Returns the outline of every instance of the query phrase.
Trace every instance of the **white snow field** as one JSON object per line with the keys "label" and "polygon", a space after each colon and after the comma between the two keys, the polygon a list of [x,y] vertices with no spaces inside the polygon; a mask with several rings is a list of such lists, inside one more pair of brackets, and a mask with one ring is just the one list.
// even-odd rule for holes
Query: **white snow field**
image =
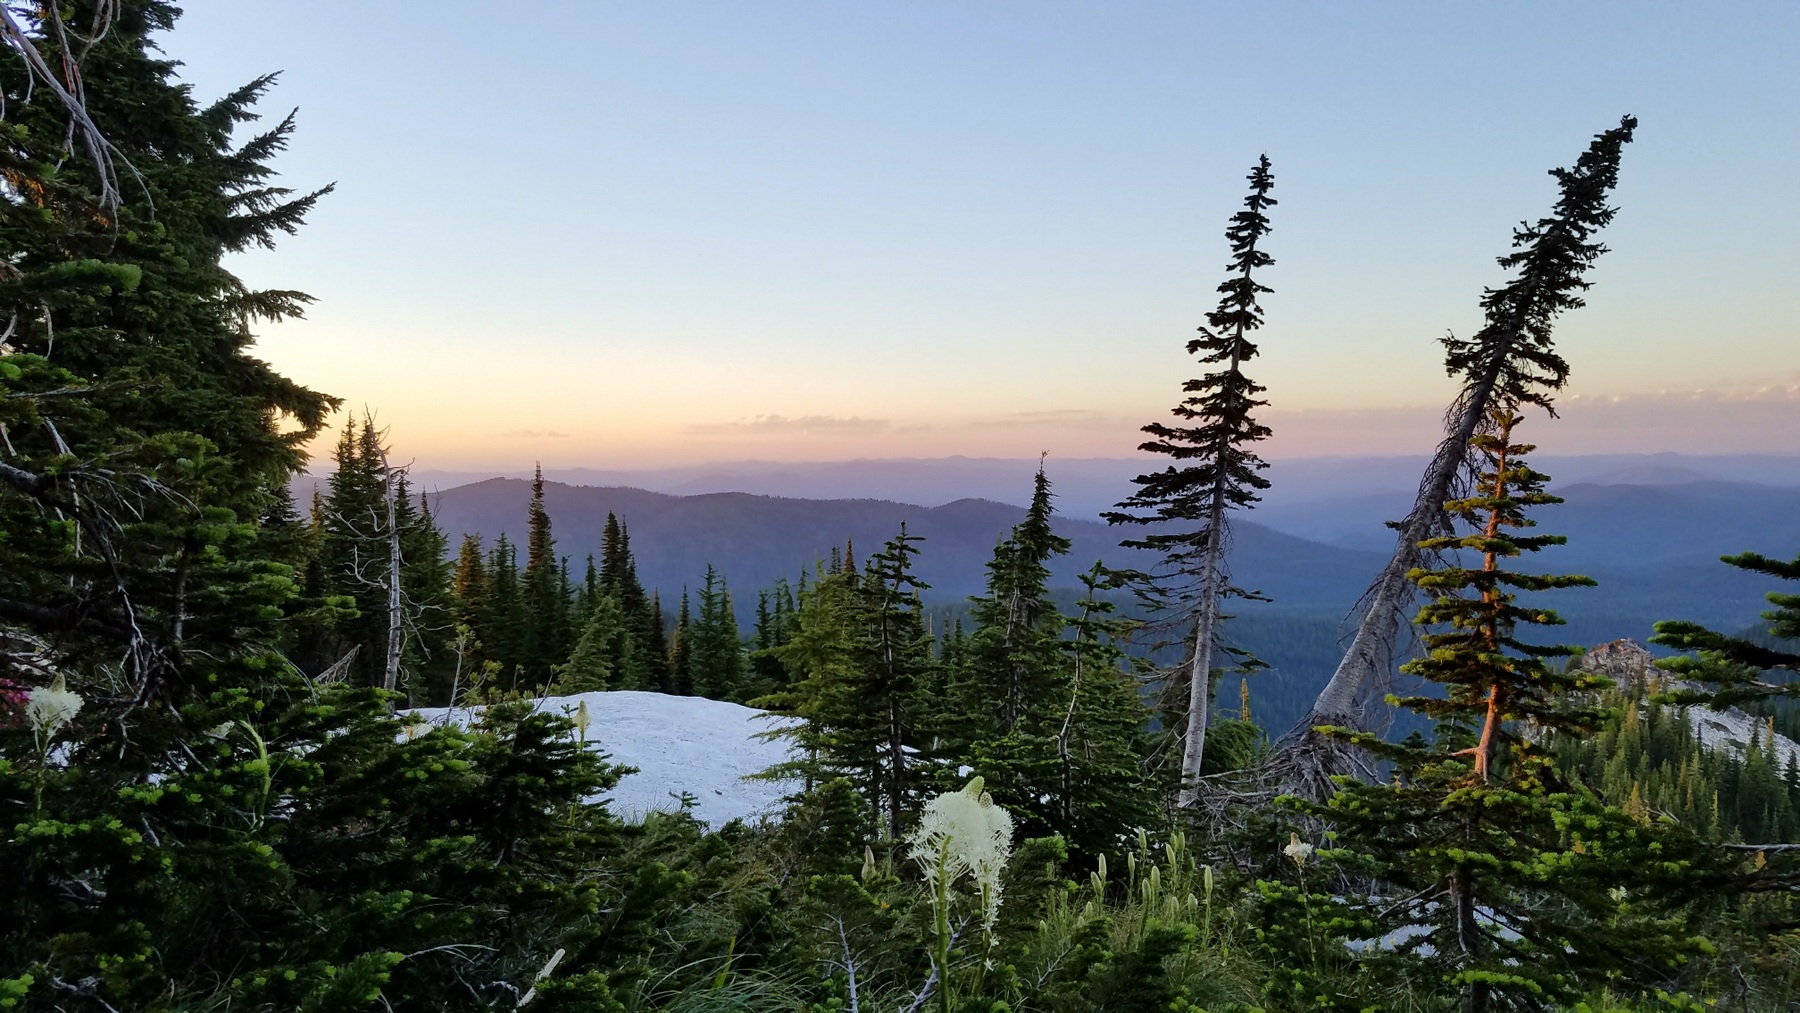
{"label": "white snow field", "polygon": [[[744,779],[789,758],[787,743],[755,738],[755,734],[779,727],[778,720],[750,707],[708,699],[637,691],[611,691],[547,697],[535,701],[538,710],[573,717],[584,701],[591,720],[585,735],[589,748],[605,753],[613,763],[638,768],[604,796],[615,816],[637,823],[650,811],[678,812],[683,790],[695,797],[692,814],[715,830],[735,818],[750,820],[781,813],[783,797],[797,789],[795,783]],[[471,715],[467,708],[457,708],[448,716],[444,708],[422,708],[409,712],[434,725],[450,720],[466,727]]]}

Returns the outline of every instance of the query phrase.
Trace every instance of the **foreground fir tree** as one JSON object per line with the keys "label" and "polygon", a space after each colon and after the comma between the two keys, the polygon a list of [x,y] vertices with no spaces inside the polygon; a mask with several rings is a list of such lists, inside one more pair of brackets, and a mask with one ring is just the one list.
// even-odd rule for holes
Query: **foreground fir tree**
{"label": "foreground fir tree", "polygon": [[306,300],[296,292],[253,292],[221,265],[225,253],[264,245],[297,228],[314,198],[275,186],[269,160],[287,143],[291,120],[240,137],[269,78],[200,107],[156,46],[178,12],[162,0],[6,5],[7,20],[51,66],[82,67],[86,107],[131,181],[113,203],[103,171],[68,150],[60,105],[30,99],[17,45],[0,48],[4,127],[0,132],[0,316],[17,322],[0,344],[0,681],[26,687],[27,708],[0,704],[0,1001],[15,1010],[430,1010],[513,1007],[559,948],[566,957],[537,1002],[609,1009],[598,969],[644,938],[621,890],[662,891],[649,881],[594,876],[622,834],[604,808],[579,804],[616,778],[558,719],[497,711],[481,733],[404,726],[388,715],[395,695],[352,683],[314,684],[285,655],[303,607],[285,533],[261,537],[335,401],[289,381],[252,353],[251,321],[293,314]]}
{"label": "foreground fir tree", "polygon": [[[1606,680],[1557,663],[1574,649],[1534,644],[1522,636],[1524,629],[1561,623],[1555,613],[1519,596],[1593,584],[1588,578],[1520,573],[1511,561],[1564,539],[1529,533],[1528,509],[1560,501],[1542,490],[1545,478],[1523,462],[1531,447],[1512,442],[1518,416],[1501,412],[1473,446],[1487,461],[1477,494],[1442,505],[1467,533],[1430,538],[1421,549],[1447,555],[1449,566],[1411,571],[1410,580],[1437,597],[1419,613],[1429,654],[1404,667],[1443,691],[1398,702],[1437,721],[1436,742],[1389,745],[1346,731],[1395,766],[1395,778],[1388,785],[1347,781],[1320,813],[1335,830],[1345,868],[1374,879],[1381,891],[1364,903],[1341,905],[1320,897],[1364,937],[1361,978],[1350,972],[1341,942],[1313,985],[1334,1002],[1359,1001],[1355,983],[1400,974],[1461,993],[1463,1010],[1548,1009],[1598,985],[1643,993],[1672,982],[1696,946],[1683,903],[1713,864],[1693,837],[1671,823],[1654,823],[1611,805],[1582,784],[1565,782],[1539,744],[1546,736],[1582,734],[1600,724],[1593,694]],[[1311,848],[1296,843],[1289,855],[1302,864]]]}
{"label": "foreground fir tree", "polygon": [[1267,403],[1257,397],[1266,389],[1245,376],[1242,365],[1259,352],[1248,336],[1264,322],[1257,296],[1272,291],[1255,280],[1255,272],[1275,262],[1258,244],[1271,229],[1265,211],[1274,204],[1269,160],[1264,155],[1249,175],[1250,193],[1225,232],[1232,251],[1231,276],[1217,287],[1223,298],[1187,349],[1204,363],[1219,365],[1217,370],[1183,385],[1189,396],[1171,410],[1181,425],[1151,424],[1142,430],[1154,437],[1138,449],[1171,457],[1176,464],[1134,479],[1139,491],[1104,516],[1111,523],[1156,524],[1162,528],[1125,544],[1161,552],[1165,558],[1158,582],[1161,598],[1174,599],[1193,626],[1182,678],[1188,692],[1182,732],[1180,805],[1191,806],[1197,798],[1224,599],[1249,594],[1232,584],[1224,559],[1229,542],[1229,511],[1250,507],[1269,483],[1257,473],[1267,465],[1248,448],[1271,433],[1250,414]]}
{"label": "foreground fir tree", "polygon": [[1460,379],[1461,389],[1448,414],[1447,432],[1421,480],[1411,512],[1396,526],[1399,532],[1394,555],[1364,596],[1358,628],[1339,665],[1302,723],[1294,747],[1300,763],[1295,786],[1319,796],[1330,790],[1322,776],[1339,768],[1336,762],[1315,763],[1306,754],[1329,752],[1332,740],[1311,730],[1322,725],[1342,726],[1359,722],[1359,712],[1377,677],[1392,661],[1393,647],[1415,593],[1408,574],[1431,561],[1432,549],[1422,547],[1451,528],[1443,507],[1473,463],[1471,440],[1492,413],[1534,404],[1554,414],[1552,397],[1567,381],[1569,365],[1554,349],[1553,326],[1562,313],[1585,306],[1586,274],[1606,248],[1595,236],[1618,212],[1607,203],[1617,182],[1623,146],[1631,141],[1638,122],[1627,115],[1617,127],[1597,135],[1572,168],[1551,170],[1559,185],[1559,198],[1550,216],[1514,229],[1513,252],[1497,259],[1501,268],[1516,273],[1505,285],[1485,291],[1480,302],[1486,322],[1470,339],[1444,338],[1446,372]]}

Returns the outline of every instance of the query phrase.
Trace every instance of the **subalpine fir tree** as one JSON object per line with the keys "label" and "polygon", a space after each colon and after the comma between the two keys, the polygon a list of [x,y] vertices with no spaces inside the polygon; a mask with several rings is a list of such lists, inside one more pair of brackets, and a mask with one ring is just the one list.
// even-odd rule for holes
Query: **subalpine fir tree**
{"label": "subalpine fir tree", "polygon": [[405,665],[409,698],[417,705],[446,705],[455,668],[455,655],[445,644],[455,636],[454,568],[447,555],[448,539],[438,527],[428,497],[419,496],[416,511],[411,509],[412,499],[403,480],[400,501],[407,508],[401,511],[402,585],[405,595],[407,634]]}
{"label": "subalpine fir tree", "polygon": [[487,563],[484,557],[480,534],[465,534],[461,542],[453,575],[452,590],[455,604],[453,612],[456,623],[467,626],[479,636],[486,636],[488,617],[489,579]]}
{"label": "subalpine fir tree", "polygon": [[321,665],[336,665],[343,657],[351,659],[344,675],[362,684],[380,684],[386,651],[388,604],[384,576],[389,553],[386,535],[386,483],[381,456],[380,438],[370,418],[350,416],[333,452],[334,469],[328,480],[324,504],[321,561],[327,593],[349,600],[355,613],[342,615],[334,624]]}
{"label": "subalpine fir tree", "polygon": [[989,567],[988,595],[974,600],[971,616],[977,627],[964,643],[952,643],[939,666],[948,682],[949,713],[933,717],[933,725],[961,748],[960,764],[971,765],[1025,822],[1025,836],[1063,835],[1088,861],[1120,844],[1120,823],[1094,817],[1101,798],[1109,813],[1129,812],[1134,819],[1157,813],[1156,792],[1140,768],[1147,713],[1118,669],[1122,652],[1114,640],[1124,627],[1103,619],[1112,606],[1096,597],[1097,586],[1106,579],[1097,571],[1085,575],[1090,590],[1073,640],[1063,636],[1067,623],[1048,591],[1049,560],[1068,551],[1069,542],[1051,531],[1051,484],[1040,467],[1026,517],[997,549]]}
{"label": "subalpine fir tree", "polygon": [[[303,609],[292,567],[261,544],[261,528],[335,401],[286,379],[252,353],[251,320],[291,315],[306,300],[296,292],[254,292],[225,268],[222,257],[294,231],[313,201],[276,185],[269,160],[287,143],[292,120],[240,137],[269,78],[201,107],[162,52],[178,11],[161,0],[8,5],[0,65],[0,243],[5,249],[0,315],[17,323],[0,342],[0,532],[0,678],[25,681],[62,705],[0,732],[0,1000],[16,1009],[444,1009],[512,1005],[557,948],[578,957],[562,966],[585,1008],[604,1008],[594,958],[579,955],[603,934],[588,914],[613,905],[591,874],[621,830],[601,809],[579,804],[616,779],[555,717],[494,714],[490,733],[406,732],[387,714],[393,696],[369,687],[314,684],[278,652],[292,638],[283,618]],[[68,149],[68,124],[19,55],[26,44],[76,92],[130,183],[114,191],[102,170]]]}
{"label": "subalpine fir tree", "polygon": [[1140,445],[1142,451],[1166,455],[1178,463],[1134,479],[1139,490],[1104,517],[1111,523],[1157,524],[1165,527],[1124,544],[1161,552],[1164,562],[1154,585],[1165,604],[1172,604],[1193,624],[1182,678],[1188,688],[1181,751],[1180,805],[1194,804],[1203,761],[1214,670],[1217,666],[1222,602],[1232,596],[1255,596],[1233,585],[1225,563],[1230,511],[1250,507],[1269,483],[1258,473],[1267,465],[1248,448],[1271,432],[1252,418],[1252,411],[1267,404],[1257,396],[1266,389],[1245,376],[1242,365],[1259,352],[1248,336],[1264,323],[1258,296],[1272,291],[1254,279],[1257,271],[1275,263],[1258,244],[1271,228],[1265,211],[1274,204],[1269,160],[1264,155],[1249,174],[1250,194],[1225,231],[1232,253],[1229,278],[1217,287],[1222,299],[1187,348],[1204,363],[1218,365],[1217,370],[1183,385],[1189,396],[1171,411],[1181,425],[1151,424],[1142,429],[1155,438]]}
{"label": "subalpine fir tree", "polygon": [[517,563],[517,549],[503,534],[498,536],[489,553],[487,572],[489,577],[485,644],[489,660],[498,663],[502,684],[510,690],[530,689],[532,684],[523,675],[527,644],[525,634],[527,618]]}
{"label": "subalpine fir tree", "polygon": [[1052,487],[1040,463],[1026,516],[997,547],[988,565],[987,596],[972,599],[971,618],[976,627],[969,644],[971,670],[980,699],[971,703],[993,722],[986,737],[999,738],[1021,727],[1021,735],[1042,735],[1065,678],[1061,640],[1063,619],[1049,595],[1050,560],[1069,551],[1071,542],[1052,531]]}
{"label": "subalpine fir tree", "polygon": [[1134,828],[1156,825],[1161,813],[1159,787],[1143,768],[1151,743],[1147,727],[1149,718],[1132,660],[1123,647],[1138,622],[1113,615],[1116,607],[1101,594],[1114,580],[1098,563],[1080,577],[1085,593],[1077,611],[1067,620],[1073,634],[1065,643],[1069,676],[1063,690],[1063,707],[1055,732],[1055,779],[1046,792],[1053,804],[1045,822],[1068,840],[1074,850],[1090,859],[1117,851]]}
{"label": "subalpine fir tree", "polygon": [[[928,676],[934,650],[919,607],[919,594],[930,587],[915,576],[911,563],[922,537],[908,534],[903,521],[898,535],[871,557],[861,580],[860,624],[847,699],[855,711],[844,715],[840,744],[863,756],[873,755],[874,791],[889,840],[898,840],[920,787],[913,784],[910,755],[923,744],[922,730],[915,718],[917,685]],[[847,545],[845,560],[853,558]]]}
{"label": "subalpine fir tree", "polygon": [[670,662],[670,649],[667,620],[662,607],[659,590],[652,593],[648,614],[651,620],[647,636],[643,642],[644,653],[650,674],[651,688],[666,693],[674,693]]}
{"label": "subalpine fir tree", "polygon": [[[777,768],[774,773],[801,780],[804,795],[835,779],[844,778],[864,801],[864,811],[873,815],[877,807],[874,772],[870,756],[858,754],[840,738],[840,730],[851,720],[855,705],[852,690],[861,605],[857,575],[842,571],[821,572],[817,580],[799,591],[794,626],[786,642],[770,651],[786,670],[785,688],[760,699],[757,705],[797,719],[779,732],[794,744],[796,759]],[[871,837],[877,832],[872,826],[864,828]]]}
{"label": "subalpine fir tree", "polygon": [[544,505],[544,482],[540,465],[535,472],[528,514],[527,559],[521,580],[521,600],[524,610],[521,653],[522,679],[528,686],[543,686],[550,682],[554,669],[567,658],[570,648],[569,593],[556,555],[550,516]]}
{"label": "subalpine fir tree", "polygon": [[684,587],[680,601],[676,622],[669,645],[668,662],[669,675],[667,692],[678,695],[695,695],[691,649],[692,631],[692,620],[688,593]]}
{"label": "subalpine fir tree", "polygon": [[[1405,669],[1441,687],[1443,694],[1408,698],[1400,703],[1436,720],[1439,732],[1435,745],[1388,745],[1358,733],[1360,742],[1396,764],[1397,777],[1389,784],[1347,783],[1318,813],[1333,827],[1351,868],[1379,884],[1378,894],[1335,915],[1365,937],[1407,933],[1408,942],[1371,960],[1398,965],[1374,976],[1437,981],[1460,992],[1467,1013],[1572,1001],[1593,986],[1647,992],[1676,972],[1695,947],[1681,904],[1709,869],[1707,855],[1690,833],[1606,802],[1582,785],[1564,782],[1540,744],[1547,735],[1587,733],[1600,725],[1592,694],[1607,681],[1583,670],[1551,664],[1575,651],[1523,640],[1522,629],[1561,623],[1555,613],[1517,595],[1592,584],[1588,578],[1521,573],[1508,565],[1519,555],[1563,542],[1558,536],[1528,534],[1527,509],[1560,501],[1542,490],[1546,478],[1524,464],[1531,447],[1512,442],[1518,415],[1501,412],[1473,445],[1488,462],[1476,494],[1443,505],[1467,532],[1429,539],[1423,550],[1452,555],[1450,565],[1412,571],[1411,580],[1437,597],[1419,613],[1429,653]],[[1336,1003],[1356,998],[1338,991]]]}
{"label": "subalpine fir tree", "polygon": [[[1567,381],[1569,365],[1554,349],[1552,327],[1562,313],[1585,306],[1586,272],[1607,249],[1595,236],[1617,214],[1607,202],[1617,182],[1623,146],[1631,141],[1638,121],[1628,115],[1613,129],[1597,135],[1572,169],[1551,169],[1561,192],[1551,215],[1514,229],[1513,252],[1497,259],[1502,269],[1517,272],[1505,285],[1484,291],[1481,302],[1485,323],[1470,339],[1444,338],[1446,372],[1460,379],[1461,389],[1447,417],[1447,432],[1420,482],[1413,507],[1401,523],[1393,557],[1364,596],[1359,626],[1337,669],[1302,722],[1302,729],[1357,724],[1362,701],[1374,679],[1391,661],[1392,649],[1415,591],[1408,574],[1431,559],[1421,545],[1450,529],[1443,507],[1471,462],[1471,441],[1491,413],[1533,404],[1552,412],[1552,397]],[[1308,732],[1295,741],[1296,748],[1313,752],[1333,740]],[[1303,773],[1300,787],[1323,793],[1329,786]],[[1327,762],[1319,767],[1326,774],[1336,766]]]}
{"label": "subalpine fir tree", "polygon": [[587,615],[579,638],[556,682],[556,691],[562,693],[575,693],[605,690],[639,690],[651,688],[649,670],[624,610],[617,598],[602,591]]}
{"label": "subalpine fir tree", "polygon": [[788,671],[774,651],[786,644],[792,635],[794,604],[793,595],[786,579],[777,581],[772,591],[759,592],[755,627],[752,640],[755,649],[750,657],[749,681],[746,693],[747,702],[785,689]]}
{"label": "subalpine fir tree", "polygon": [[745,655],[736,620],[731,597],[724,578],[709,564],[700,590],[698,613],[689,627],[687,640],[688,662],[694,695],[721,700],[739,700],[745,688]]}

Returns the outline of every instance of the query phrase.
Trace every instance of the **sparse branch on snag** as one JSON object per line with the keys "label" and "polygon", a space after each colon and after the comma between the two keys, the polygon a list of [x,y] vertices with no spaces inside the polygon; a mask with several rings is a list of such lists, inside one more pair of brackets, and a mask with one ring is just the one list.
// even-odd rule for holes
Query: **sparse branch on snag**
{"label": "sparse branch on snag", "polygon": [[[115,208],[121,200],[116,164],[122,164],[136,177],[136,168],[108,140],[88,112],[80,65],[90,50],[108,34],[116,6],[111,0],[96,2],[94,20],[85,39],[67,30],[59,5],[51,3],[37,5],[42,30],[54,37],[59,54],[60,73],[52,68],[35,41],[8,5],[0,2],[0,40],[19,53],[27,69],[27,97],[34,85],[48,89],[68,117],[68,137],[64,145],[72,151],[79,144],[92,161],[99,186],[98,201],[102,208]],[[0,101],[0,119],[7,112]],[[80,46],[71,46],[71,36],[79,41]]]}

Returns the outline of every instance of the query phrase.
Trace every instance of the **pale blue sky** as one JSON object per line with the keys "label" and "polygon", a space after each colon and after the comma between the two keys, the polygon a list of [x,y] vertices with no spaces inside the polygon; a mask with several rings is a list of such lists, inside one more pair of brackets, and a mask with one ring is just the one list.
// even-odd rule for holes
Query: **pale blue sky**
{"label": "pale blue sky", "polygon": [[167,47],[205,98],[270,69],[284,71],[268,112],[300,106],[299,134],[281,164],[294,186],[339,182],[300,237],[237,264],[253,282],[306,289],[321,299],[309,320],[269,330],[262,352],[297,378],[375,409],[424,466],[629,465],[750,457],[812,459],[958,453],[1128,455],[1135,426],[1163,415],[1192,369],[1181,347],[1212,302],[1226,254],[1221,232],[1256,155],[1268,152],[1277,177],[1265,351],[1251,373],[1271,388],[1272,454],[1419,450],[1433,442],[1431,418],[1451,393],[1434,339],[1478,327],[1477,299],[1516,220],[1544,213],[1555,195],[1548,175],[1626,112],[1640,116],[1590,303],[1559,332],[1574,373],[1567,421],[1533,434],[1546,450],[1800,450],[1800,60],[1800,6],[1781,4],[789,3],[537,3],[192,0]]}

